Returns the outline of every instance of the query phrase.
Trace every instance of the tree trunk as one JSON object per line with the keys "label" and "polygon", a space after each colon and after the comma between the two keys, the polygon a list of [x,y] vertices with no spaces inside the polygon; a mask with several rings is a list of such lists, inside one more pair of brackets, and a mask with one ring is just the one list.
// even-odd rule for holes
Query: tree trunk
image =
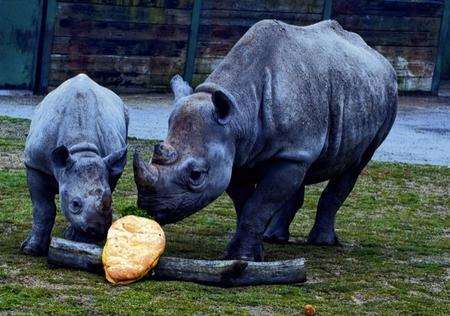
{"label": "tree trunk", "polygon": [[[306,275],[305,262],[303,258],[288,260],[268,262],[254,262],[238,260],[205,260],[168,257],[161,257],[157,265],[150,274],[150,278],[161,280],[174,280],[187,281],[205,284],[209,284],[227,287],[266,284],[281,284],[302,283],[306,281]],[[48,264],[55,266],[80,269],[96,273],[103,273],[103,267],[101,258],[102,250],[100,246],[72,241],[60,238],[52,238],[48,255]]]}

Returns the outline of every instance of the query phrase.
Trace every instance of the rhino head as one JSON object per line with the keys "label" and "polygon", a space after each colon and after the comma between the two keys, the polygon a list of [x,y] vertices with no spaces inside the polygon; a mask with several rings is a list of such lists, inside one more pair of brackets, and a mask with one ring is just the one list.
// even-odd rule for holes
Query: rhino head
{"label": "rhino head", "polygon": [[91,144],[83,143],[70,148],[70,150],[64,145],[56,148],[52,153],[52,162],[59,185],[59,192],[62,212],[75,230],[90,239],[97,240],[104,239],[112,220],[112,212],[111,208],[112,194],[110,184],[115,185],[115,181],[123,171],[126,161],[126,156],[127,148],[125,147],[103,158],[99,154],[97,147]]}
{"label": "rhino head", "polygon": [[154,153],[150,163],[144,162],[136,151],[134,157],[134,176],[138,191],[138,207],[144,209],[161,224],[176,222],[199,210],[220,196],[226,189],[230,181],[235,151],[234,143],[228,123],[232,114],[232,107],[229,98],[222,92],[207,93],[203,92],[193,93],[191,87],[177,74],[171,81],[171,85],[175,98],[175,107],[169,119],[169,131],[166,140],[154,146]]}

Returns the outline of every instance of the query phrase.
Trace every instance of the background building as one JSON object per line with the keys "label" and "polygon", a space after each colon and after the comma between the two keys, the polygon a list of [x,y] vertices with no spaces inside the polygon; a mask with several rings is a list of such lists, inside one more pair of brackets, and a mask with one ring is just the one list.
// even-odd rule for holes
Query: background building
{"label": "background building", "polygon": [[121,93],[138,93],[165,91],[172,74],[180,73],[195,84],[203,80],[214,68],[249,27],[261,19],[273,18],[297,25],[307,25],[329,18],[336,19],[344,28],[358,33],[373,47],[389,59],[397,71],[400,91],[423,91],[436,93],[442,80],[450,80],[450,37],[449,33],[450,0],[365,0],[359,1],[343,0],[157,0],[0,0],[0,88],[29,90],[44,92],[55,87],[68,78],[81,72],[86,73],[99,83]]}

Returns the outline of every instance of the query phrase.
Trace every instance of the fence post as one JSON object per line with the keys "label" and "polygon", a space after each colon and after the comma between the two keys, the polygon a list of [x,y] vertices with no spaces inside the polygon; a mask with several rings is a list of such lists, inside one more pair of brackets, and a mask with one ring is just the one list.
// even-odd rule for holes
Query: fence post
{"label": "fence post", "polygon": [[188,45],[185,66],[184,75],[184,79],[191,84],[193,76],[194,73],[197,44],[198,36],[198,32],[200,21],[201,0],[194,0],[194,4],[191,17],[191,26]]}
{"label": "fence post", "polygon": [[332,0],[324,0],[324,4],[322,20],[327,20],[331,18],[332,10]]}
{"label": "fence post", "polygon": [[36,78],[34,86],[34,92],[38,94],[43,94],[47,91],[49,73],[51,58],[51,54],[54,31],[54,26],[57,13],[57,0],[44,0],[43,2],[41,24],[39,34],[39,43],[36,72]]}
{"label": "fence post", "polygon": [[450,0],[445,0],[443,13],[441,21],[438,47],[432,81],[432,85],[431,89],[432,93],[437,94],[438,92],[442,67],[442,61],[444,56],[445,50],[445,42],[449,31],[450,15]]}

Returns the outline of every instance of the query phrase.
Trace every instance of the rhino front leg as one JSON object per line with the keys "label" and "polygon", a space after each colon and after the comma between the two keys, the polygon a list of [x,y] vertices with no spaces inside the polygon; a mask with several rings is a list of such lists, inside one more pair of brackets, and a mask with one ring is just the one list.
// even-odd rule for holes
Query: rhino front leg
{"label": "rhino front leg", "polygon": [[56,208],[54,200],[56,193],[55,186],[57,185],[55,180],[52,177],[34,169],[28,168],[26,169],[28,186],[33,206],[33,221],[31,230],[28,236],[22,244],[21,249],[24,253],[39,256],[46,255],[48,251],[51,236],[51,232],[54,224],[56,212]]}
{"label": "rhino front leg", "polygon": [[304,192],[305,188],[303,184],[299,191],[292,196],[283,206],[281,209],[276,212],[270,221],[269,225],[266,229],[263,238],[264,241],[270,243],[288,243],[290,235],[289,231],[289,227],[295,216],[296,212],[300,209],[303,204],[304,198]]}
{"label": "rhino front leg", "polygon": [[242,212],[246,203],[255,191],[255,183],[254,179],[252,179],[247,170],[234,170],[232,176],[230,183],[226,191],[229,196],[233,202],[235,209],[237,217],[237,223],[239,223],[239,219]]}
{"label": "rhino front leg", "polygon": [[278,211],[286,202],[286,198],[294,195],[299,189],[303,181],[304,175],[307,168],[306,164],[285,161],[282,161],[271,164],[256,187],[255,191],[245,204],[240,217],[235,235],[229,244],[226,251],[225,257],[231,259],[239,259],[253,261],[261,261],[263,258],[263,251],[262,240],[265,229],[276,211]]}

